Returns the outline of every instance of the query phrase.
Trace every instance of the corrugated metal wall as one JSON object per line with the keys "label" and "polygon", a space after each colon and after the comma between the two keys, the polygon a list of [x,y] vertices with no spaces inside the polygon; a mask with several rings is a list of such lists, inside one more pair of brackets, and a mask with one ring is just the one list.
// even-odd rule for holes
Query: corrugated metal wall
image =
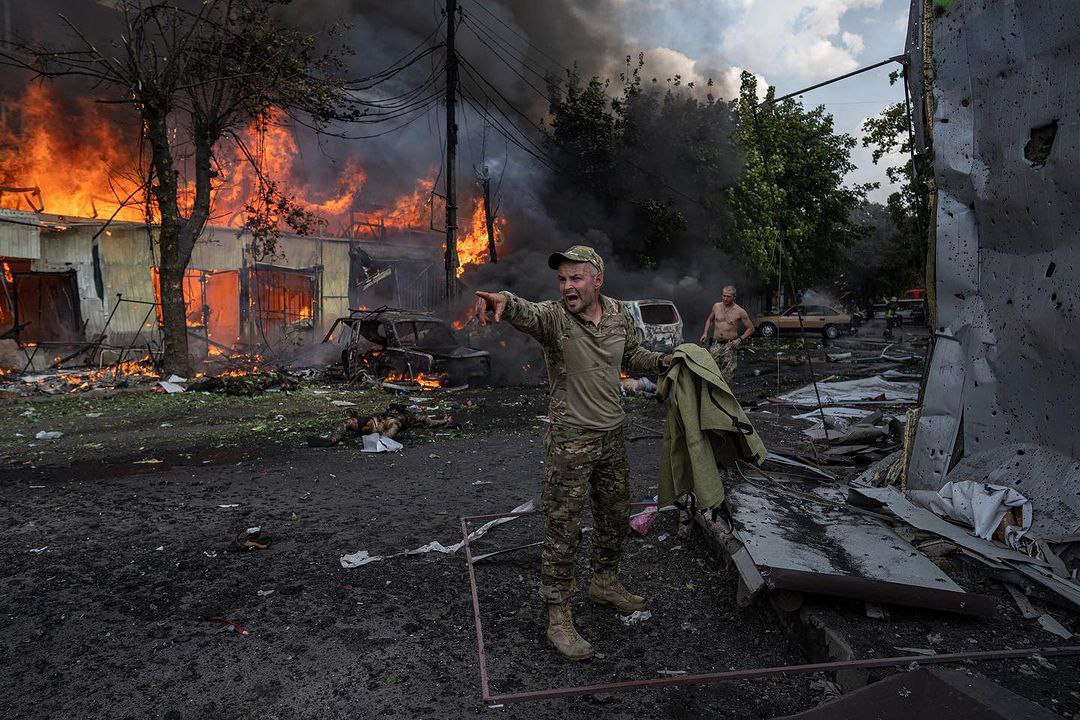
{"label": "corrugated metal wall", "polygon": [[63,231],[46,231],[40,238],[40,257],[31,264],[31,270],[38,272],[62,272],[75,270],[80,307],[85,328],[83,339],[92,337],[101,331],[104,321],[102,298],[98,296],[94,281],[91,237],[93,232],[86,232],[82,229],[70,229]]}
{"label": "corrugated metal wall", "polygon": [[[10,257],[35,259],[40,256],[39,229],[36,225],[38,221],[35,214],[16,210],[0,209],[0,255]],[[36,226],[27,225],[22,223],[29,223]]]}

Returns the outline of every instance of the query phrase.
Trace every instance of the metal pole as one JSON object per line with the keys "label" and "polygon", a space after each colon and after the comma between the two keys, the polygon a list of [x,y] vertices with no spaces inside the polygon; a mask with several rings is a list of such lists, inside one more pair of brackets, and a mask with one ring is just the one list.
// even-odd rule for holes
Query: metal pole
{"label": "metal pole", "polygon": [[895,62],[903,64],[906,59],[906,55],[897,55],[856,70],[824,81],[785,95],[761,102],[758,107],[779,102],[834,83]]}
{"label": "metal pole", "polygon": [[456,242],[456,219],[457,213],[455,183],[455,176],[457,133],[455,114],[456,88],[458,83],[458,60],[455,47],[456,19],[458,7],[457,0],[446,0],[447,27],[446,48],[447,55],[446,66],[446,89],[445,93],[447,142],[446,153],[446,244],[444,255],[446,278],[446,297],[449,301],[454,295],[456,272],[458,262]]}

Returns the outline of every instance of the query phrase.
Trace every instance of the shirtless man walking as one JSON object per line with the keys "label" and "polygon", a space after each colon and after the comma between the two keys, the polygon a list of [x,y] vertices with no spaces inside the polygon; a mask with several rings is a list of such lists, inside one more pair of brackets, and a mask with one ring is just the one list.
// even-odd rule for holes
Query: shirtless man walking
{"label": "shirtless man walking", "polygon": [[[707,319],[699,342],[704,345],[708,341],[711,327],[712,331],[712,339],[709,350],[717,364],[724,379],[730,383],[737,365],[736,348],[755,332],[755,327],[745,310],[735,303],[736,289],[732,284],[722,289],[722,301],[714,304]],[[740,323],[747,327],[740,336],[739,329]]]}

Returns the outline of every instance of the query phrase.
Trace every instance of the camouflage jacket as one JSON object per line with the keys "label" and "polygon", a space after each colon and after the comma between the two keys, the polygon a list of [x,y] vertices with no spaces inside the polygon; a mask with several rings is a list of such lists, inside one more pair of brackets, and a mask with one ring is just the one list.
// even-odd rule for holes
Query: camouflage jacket
{"label": "camouflage jacket", "polygon": [[591,430],[610,430],[621,425],[625,418],[619,389],[620,369],[645,373],[658,372],[661,354],[640,347],[630,312],[618,301],[600,295],[603,313],[597,325],[571,314],[562,302],[550,301],[534,303],[504,291],[509,303],[502,317],[519,330],[533,336],[543,347],[550,383],[549,417],[553,424],[568,425]]}

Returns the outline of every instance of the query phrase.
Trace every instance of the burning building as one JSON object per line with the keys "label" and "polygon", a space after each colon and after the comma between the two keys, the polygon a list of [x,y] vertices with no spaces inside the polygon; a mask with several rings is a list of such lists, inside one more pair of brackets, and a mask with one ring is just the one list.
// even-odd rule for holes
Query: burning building
{"label": "burning building", "polygon": [[[250,244],[235,228],[207,227],[197,242],[185,276],[184,289],[192,353],[197,357],[231,352],[251,347],[277,347],[302,344],[320,337],[337,317],[349,314],[350,299],[423,309],[437,302],[442,288],[440,235],[430,233],[401,231],[385,240],[283,234],[278,241],[278,252],[271,262],[260,262],[252,256]],[[129,221],[112,222],[6,210],[0,211],[0,262],[4,271],[0,299],[0,333],[25,345],[68,349],[104,336],[98,344],[115,347],[152,345],[158,340],[156,248],[155,228]]]}
{"label": "burning building", "polygon": [[[429,309],[442,302],[444,234],[432,229],[442,210],[431,179],[417,178],[412,189],[380,207],[360,203],[368,176],[353,157],[335,171],[332,180],[311,181],[295,136],[273,116],[252,123],[243,143],[258,156],[258,171],[238,149],[232,157],[222,149],[220,182],[215,186],[213,215],[195,246],[183,281],[190,348],[196,358],[261,348],[284,349],[319,340],[335,320],[356,308],[387,305],[407,309]],[[23,346],[57,350],[41,353],[50,360],[83,347],[97,351],[160,346],[157,230],[152,209],[141,205],[140,183],[120,168],[132,166],[116,149],[126,142],[123,133],[89,107],[84,118],[96,131],[81,136],[47,111],[53,101],[40,86],[26,90],[19,132],[4,128],[0,195],[0,338]],[[244,228],[245,212],[265,176],[280,179],[283,190],[296,204],[320,220],[311,236],[284,232],[276,237],[272,254],[258,254],[250,232]],[[484,262],[488,245],[483,207],[477,198],[458,233],[461,263]]]}

